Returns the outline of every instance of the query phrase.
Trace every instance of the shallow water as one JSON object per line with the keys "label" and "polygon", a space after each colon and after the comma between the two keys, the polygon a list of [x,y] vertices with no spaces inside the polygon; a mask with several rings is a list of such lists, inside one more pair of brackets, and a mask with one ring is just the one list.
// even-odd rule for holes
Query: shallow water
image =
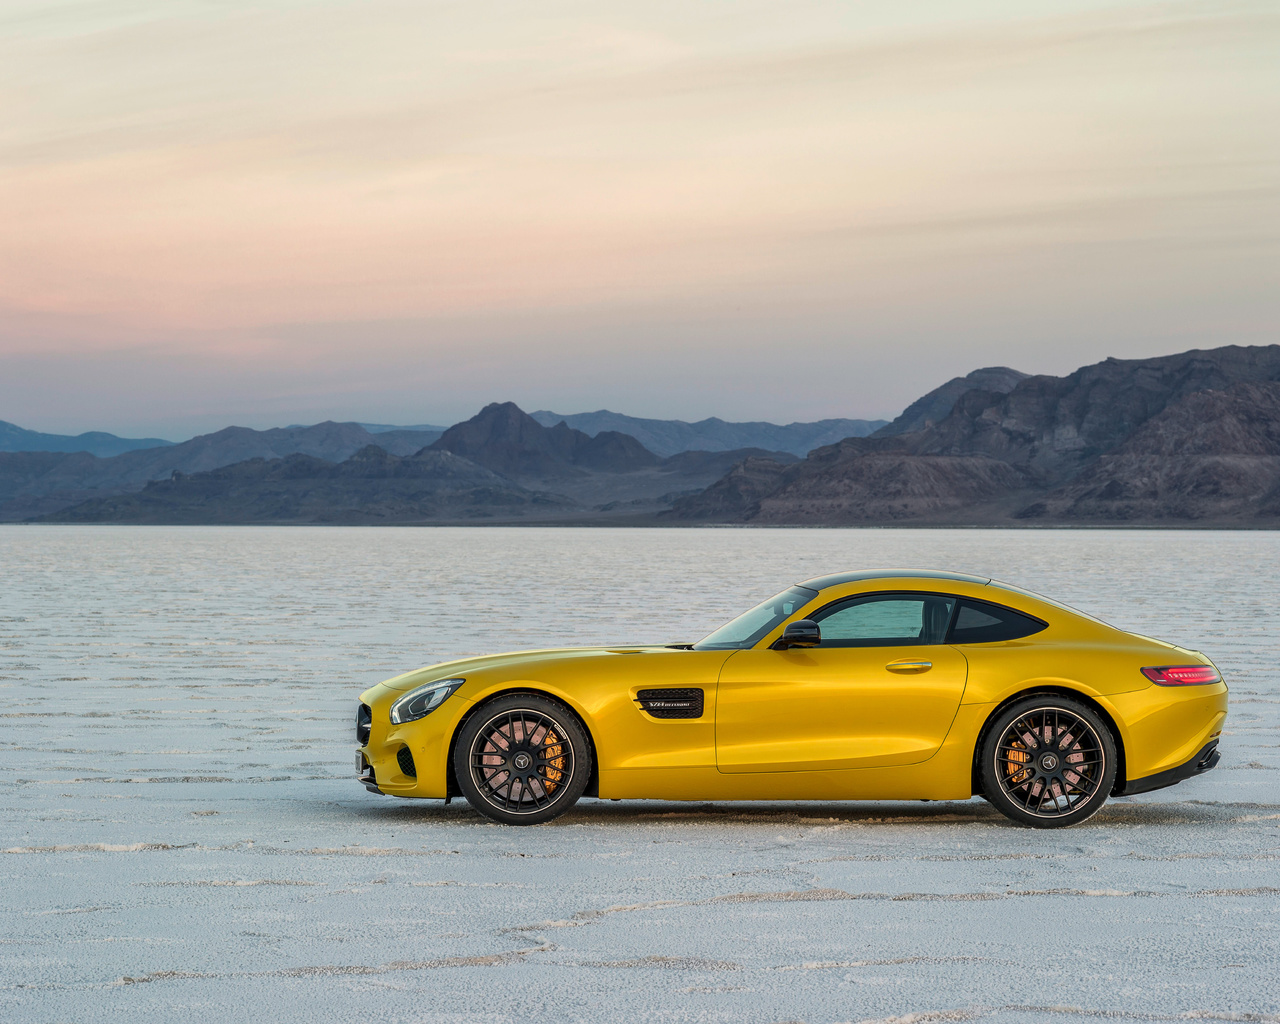
{"label": "shallow water", "polygon": [[[1146,531],[155,528],[0,526],[0,760],[11,783],[0,806],[0,1018],[24,1020],[166,1020],[183,1013],[228,1019],[523,1020],[529,1015],[567,1020],[843,1021],[943,1012],[918,1019],[1083,1020],[1120,1012],[1140,1021],[1193,1012],[1280,1014],[1272,968],[1280,952],[1280,633],[1280,534]],[[936,566],[991,576],[1050,595],[1123,627],[1206,651],[1233,688],[1220,768],[1174,789],[1116,802],[1086,826],[1055,834],[1010,828],[982,804],[703,806],[587,801],[556,825],[524,831],[488,826],[463,806],[373,797],[350,778],[352,705],[361,688],[403,669],[467,653],[554,645],[693,640],[767,594],[812,575],[851,567]]]}

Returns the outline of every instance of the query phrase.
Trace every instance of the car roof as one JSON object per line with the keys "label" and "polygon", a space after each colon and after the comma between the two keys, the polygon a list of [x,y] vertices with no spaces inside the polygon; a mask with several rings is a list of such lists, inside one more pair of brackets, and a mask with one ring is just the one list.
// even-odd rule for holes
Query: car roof
{"label": "car roof", "polygon": [[1043,617],[1044,613],[1052,610],[1086,620],[1110,630],[1118,628],[1089,613],[1035,592],[990,578],[952,571],[927,569],[876,569],[830,574],[812,578],[797,585],[815,592],[845,584],[881,580],[914,579],[958,582],[990,588],[989,599],[1017,604],[1009,598],[1017,597],[1035,602],[1042,607],[1033,610],[1021,609],[1025,612]]}
{"label": "car roof", "polygon": [[984,586],[992,582],[990,578],[942,570],[918,569],[878,569],[838,573],[815,577],[797,584],[808,589],[817,591],[850,583],[879,579],[912,578],[932,579],[961,582]]}

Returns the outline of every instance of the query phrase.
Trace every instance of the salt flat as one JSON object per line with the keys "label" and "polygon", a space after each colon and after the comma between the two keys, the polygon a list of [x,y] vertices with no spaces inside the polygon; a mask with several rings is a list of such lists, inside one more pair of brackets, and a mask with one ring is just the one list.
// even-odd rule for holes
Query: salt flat
{"label": "salt flat", "polygon": [[[431,1021],[1049,1021],[1198,1019],[1280,1021],[1280,633],[1280,535],[1274,533],[989,531],[84,528],[0,527],[0,762],[9,781],[0,804],[0,1019],[17,1021],[320,1020]],[[367,794],[350,776],[355,694],[396,671],[459,654],[555,644],[694,639],[762,595],[824,570],[899,563],[985,572],[1065,600],[1123,626],[1207,651],[1233,687],[1221,767],[1174,789],[1114,802],[1087,825],[1056,833],[1015,828],[979,800],[942,804],[679,804],[589,801],[549,826],[510,830],[481,820],[462,803],[408,802]]]}

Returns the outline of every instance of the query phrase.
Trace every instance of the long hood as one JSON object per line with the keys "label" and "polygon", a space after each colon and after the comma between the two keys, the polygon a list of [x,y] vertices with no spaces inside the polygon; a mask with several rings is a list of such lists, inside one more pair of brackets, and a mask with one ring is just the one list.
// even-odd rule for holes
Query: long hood
{"label": "long hood", "polygon": [[645,652],[657,652],[667,650],[663,645],[633,645],[629,646],[562,648],[523,651],[455,660],[427,666],[384,681],[380,685],[387,689],[401,691],[435,680],[455,676],[466,678],[473,674],[513,668],[520,665],[534,666],[552,662],[624,655]]}

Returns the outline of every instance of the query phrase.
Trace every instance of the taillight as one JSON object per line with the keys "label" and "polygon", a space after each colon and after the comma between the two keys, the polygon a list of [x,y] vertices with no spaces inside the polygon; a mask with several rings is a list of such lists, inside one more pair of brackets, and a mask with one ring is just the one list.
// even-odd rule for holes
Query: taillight
{"label": "taillight", "polygon": [[1221,682],[1221,677],[1218,671],[1211,666],[1201,665],[1183,665],[1181,666],[1146,667],[1141,669],[1142,673],[1154,683],[1165,686],[1177,686],[1200,685]]}

